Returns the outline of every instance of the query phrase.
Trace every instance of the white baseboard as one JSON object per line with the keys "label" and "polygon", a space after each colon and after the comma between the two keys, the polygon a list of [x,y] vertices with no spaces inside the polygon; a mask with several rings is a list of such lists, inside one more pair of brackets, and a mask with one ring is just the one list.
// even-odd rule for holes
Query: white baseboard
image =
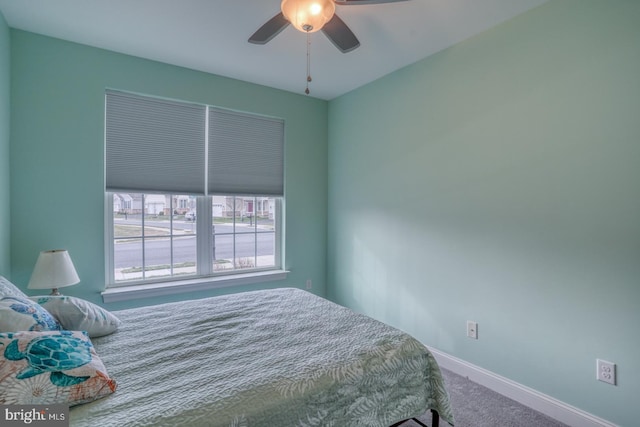
{"label": "white baseboard", "polygon": [[616,425],[528,387],[457,358],[435,349],[428,348],[440,366],[457,374],[466,377],[475,382],[548,416],[572,427],[617,427]]}

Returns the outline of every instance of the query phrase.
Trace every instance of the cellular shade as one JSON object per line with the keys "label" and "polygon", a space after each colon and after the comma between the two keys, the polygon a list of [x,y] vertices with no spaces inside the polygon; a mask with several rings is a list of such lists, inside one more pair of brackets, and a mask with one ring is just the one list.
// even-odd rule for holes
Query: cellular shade
{"label": "cellular shade", "polygon": [[106,91],[105,145],[106,191],[153,192],[188,194],[205,194],[205,170],[206,106],[139,95],[111,90]]}
{"label": "cellular shade", "polygon": [[209,107],[208,194],[237,194],[282,196],[284,192],[284,124],[283,120],[249,114],[240,112]]}

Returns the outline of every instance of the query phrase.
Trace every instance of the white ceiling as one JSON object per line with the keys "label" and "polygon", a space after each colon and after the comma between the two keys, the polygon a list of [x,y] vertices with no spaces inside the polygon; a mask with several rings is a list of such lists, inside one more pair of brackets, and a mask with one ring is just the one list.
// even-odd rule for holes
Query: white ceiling
{"label": "white ceiling", "polygon": [[[306,83],[306,36],[289,26],[266,45],[249,44],[247,40],[262,24],[279,12],[280,0],[0,0],[0,9],[10,27],[123,53],[303,94]],[[329,100],[470,37],[543,3],[548,0],[410,0],[405,2],[375,5],[337,6],[336,12],[358,37],[362,46],[346,55],[338,51],[321,32],[311,34],[311,97]]]}

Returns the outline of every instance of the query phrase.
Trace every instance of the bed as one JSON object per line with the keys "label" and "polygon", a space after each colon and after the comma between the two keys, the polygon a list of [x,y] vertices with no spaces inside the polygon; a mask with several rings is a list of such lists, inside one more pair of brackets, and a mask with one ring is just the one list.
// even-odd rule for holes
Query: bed
{"label": "bed", "polygon": [[281,288],[158,305],[114,312],[122,322],[118,332],[92,340],[96,350],[117,386],[116,392],[96,401],[70,408],[70,426],[199,426],[222,427],[327,426],[344,427],[373,426],[388,427],[431,410],[453,426],[453,417],[441,373],[434,358],[421,343],[401,331],[299,289]]}

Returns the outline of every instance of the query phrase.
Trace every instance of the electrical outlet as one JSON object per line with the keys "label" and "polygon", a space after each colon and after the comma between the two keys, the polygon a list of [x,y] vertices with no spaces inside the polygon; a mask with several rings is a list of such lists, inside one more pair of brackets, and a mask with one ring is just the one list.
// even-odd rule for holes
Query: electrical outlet
{"label": "electrical outlet", "polygon": [[478,326],[477,322],[471,321],[467,321],[467,336],[470,338],[474,339],[478,339]]}
{"label": "electrical outlet", "polygon": [[616,366],[614,363],[599,359],[597,359],[597,380],[605,382],[616,386]]}
{"label": "electrical outlet", "polygon": [[311,279],[307,279],[306,282],[306,288],[307,290],[311,290],[312,288],[312,281]]}

